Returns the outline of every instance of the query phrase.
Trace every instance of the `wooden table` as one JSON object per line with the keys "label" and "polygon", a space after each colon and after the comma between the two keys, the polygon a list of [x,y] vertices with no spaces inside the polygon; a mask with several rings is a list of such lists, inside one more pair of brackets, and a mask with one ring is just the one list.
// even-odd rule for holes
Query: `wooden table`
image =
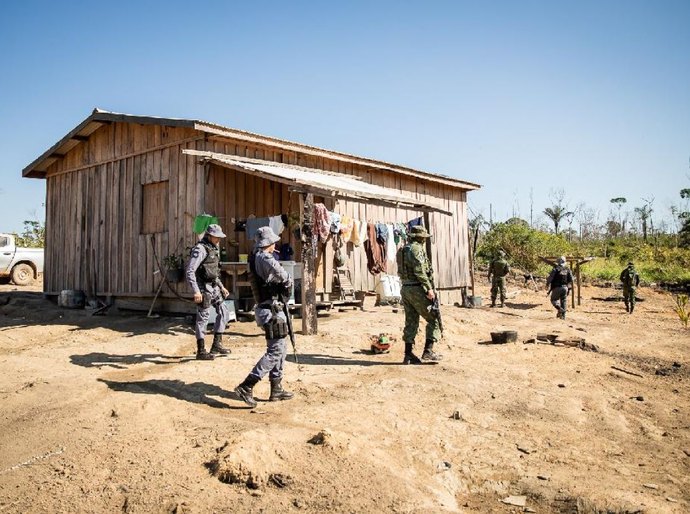
{"label": "wooden table", "polygon": [[225,273],[230,278],[231,282],[229,289],[231,292],[236,303],[236,309],[239,298],[238,290],[240,286],[249,286],[251,285],[246,276],[247,274],[247,262],[220,262],[221,271]]}

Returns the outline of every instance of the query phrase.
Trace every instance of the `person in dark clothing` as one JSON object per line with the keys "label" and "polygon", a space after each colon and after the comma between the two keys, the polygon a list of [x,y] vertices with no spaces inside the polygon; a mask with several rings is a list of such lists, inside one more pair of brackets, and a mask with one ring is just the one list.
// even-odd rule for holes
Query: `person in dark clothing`
{"label": "person in dark clothing", "polygon": [[240,385],[235,388],[235,392],[249,407],[255,407],[257,403],[253,396],[253,388],[265,375],[269,375],[271,387],[269,401],[290,400],[294,394],[283,389],[281,384],[283,376],[283,368],[287,353],[287,338],[289,334],[287,322],[283,308],[283,303],[288,301],[293,285],[293,279],[275,258],[273,253],[276,242],[280,240],[270,227],[260,227],[254,236],[255,247],[248,259],[248,270],[253,295],[256,303],[255,312],[256,322],[265,332],[267,348],[265,353]]}
{"label": "person in dark clothing", "polygon": [[640,279],[639,275],[635,269],[633,262],[628,262],[627,266],[621,273],[620,277],[623,287],[623,296],[626,309],[626,312],[632,313],[634,309],[636,300],[636,289],[639,285]]}
{"label": "person in dark clothing", "polygon": [[571,271],[567,266],[565,257],[560,257],[547,279],[547,284],[550,294],[550,300],[552,304],[557,310],[557,318],[565,319],[568,293],[573,283],[573,276]]}
{"label": "person in dark clothing", "polygon": [[500,307],[504,307],[506,295],[505,292],[505,276],[509,273],[510,269],[505,257],[505,252],[499,249],[498,256],[491,263],[489,267],[488,278],[492,282],[491,291],[491,307],[496,307],[496,299],[500,292]]}
{"label": "person in dark clothing", "polygon": [[[215,355],[226,355],[231,352],[222,345],[222,336],[229,320],[229,311],[224,302],[229,293],[222,283],[220,277],[220,250],[218,245],[221,239],[226,237],[219,225],[211,224],[207,228],[203,238],[191,249],[189,261],[186,268],[186,279],[194,294],[194,301],[198,306],[195,327],[195,334],[197,342],[197,348],[196,359],[201,360],[213,360]],[[209,353],[205,351],[205,336],[211,307],[217,311],[214,326],[214,339]]]}

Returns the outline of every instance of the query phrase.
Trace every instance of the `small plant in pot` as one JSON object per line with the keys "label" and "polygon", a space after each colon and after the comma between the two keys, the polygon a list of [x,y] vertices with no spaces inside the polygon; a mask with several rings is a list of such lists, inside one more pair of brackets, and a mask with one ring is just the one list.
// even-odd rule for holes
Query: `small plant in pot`
{"label": "small plant in pot", "polygon": [[184,276],[183,259],[181,255],[175,254],[171,254],[163,258],[163,264],[166,270],[166,277],[168,281],[173,282],[180,282],[183,280]]}

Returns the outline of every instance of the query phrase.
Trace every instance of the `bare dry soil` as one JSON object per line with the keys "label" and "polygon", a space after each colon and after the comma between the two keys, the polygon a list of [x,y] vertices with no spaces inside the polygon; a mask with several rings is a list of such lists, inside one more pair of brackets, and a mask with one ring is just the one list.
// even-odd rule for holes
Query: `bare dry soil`
{"label": "bare dry soil", "polygon": [[[668,293],[643,288],[635,314],[627,315],[621,303],[603,300],[618,293],[614,289],[583,288],[583,303],[560,321],[541,292],[512,285],[509,303],[504,309],[443,307],[445,338],[438,348],[445,358],[439,365],[401,366],[403,310],[388,306],[332,312],[319,320],[318,336],[297,336],[300,364],[287,362],[285,385],[296,394],[291,402],[261,402],[253,411],[236,399],[233,390],[264,351],[263,335],[253,323],[232,322],[225,339],[233,354],[210,362],[193,360],[194,336],[184,317],[147,318],[140,314],[111,312],[95,317],[90,310],[63,310],[41,296],[39,284],[27,289],[0,285],[0,513],[109,512],[141,513],[278,512],[558,512],[690,512],[690,333],[680,325]],[[539,333],[559,334],[560,338],[583,338],[599,352],[551,344],[524,344]],[[389,354],[371,355],[370,338],[382,332],[398,337]],[[517,330],[518,342],[500,345],[484,344],[494,330]],[[265,380],[254,389],[260,401],[269,397]]]}

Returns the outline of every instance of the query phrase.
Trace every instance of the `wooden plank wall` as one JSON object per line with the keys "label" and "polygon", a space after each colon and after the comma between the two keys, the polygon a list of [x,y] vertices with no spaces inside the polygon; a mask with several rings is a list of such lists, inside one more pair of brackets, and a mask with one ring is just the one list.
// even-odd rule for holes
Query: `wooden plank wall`
{"label": "wooden plank wall", "polygon": [[[197,166],[195,159],[182,155],[182,148],[197,148],[199,134],[191,129],[149,125],[114,123],[98,129],[88,141],[77,146],[47,171],[47,228],[49,243],[46,249],[45,292],[56,293],[64,289],[80,289],[92,294],[96,291],[101,295],[152,296],[158,286],[153,248],[154,243],[159,260],[169,253],[184,252],[184,247],[194,243],[192,231],[193,216],[200,210],[203,192],[202,167]],[[142,218],[141,186],[167,180],[170,193],[168,205],[168,230],[157,234],[141,234]]]}

